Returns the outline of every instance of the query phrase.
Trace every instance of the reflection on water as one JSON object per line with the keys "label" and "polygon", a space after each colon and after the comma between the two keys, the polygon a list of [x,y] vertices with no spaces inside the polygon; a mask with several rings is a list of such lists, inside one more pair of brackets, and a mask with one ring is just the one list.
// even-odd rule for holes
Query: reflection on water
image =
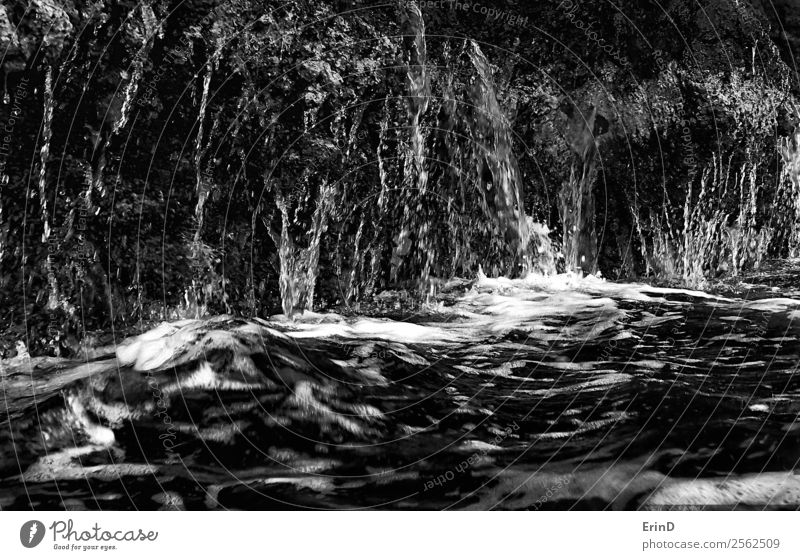
{"label": "reflection on water", "polygon": [[219,318],[166,325],[120,344],[115,352],[86,363],[43,359],[5,364],[0,410],[0,508],[396,508],[559,509],[582,508],[800,508],[800,475],[794,474],[800,457],[800,382],[797,375],[800,346],[800,301],[795,270],[775,272],[777,292],[763,275],[722,295],[560,276],[531,276],[523,280],[479,278],[473,286],[452,282],[442,302],[424,312],[383,318],[306,313],[296,322]]}

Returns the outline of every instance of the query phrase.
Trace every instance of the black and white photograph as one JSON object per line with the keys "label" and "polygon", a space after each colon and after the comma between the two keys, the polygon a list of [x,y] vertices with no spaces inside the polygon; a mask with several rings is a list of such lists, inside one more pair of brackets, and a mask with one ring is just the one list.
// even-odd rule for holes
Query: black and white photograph
{"label": "black and white photograph", "polygon": [[[422,525],[458,512],[525,511],[522,523],[612,519],[637,511],[630,549],[714,548],[754,558],[785,558],[800,502],[800,1],[778,0],[1,0],[0,22],[0,510],[9,515],[0,550],[14,558],[40,542],[49,549],[154,540],[145,525],[167,510],[177,526],[195,511],[226,524],[226,512],[322,511],[402,511]],[[688,547],[676,545],[683,519],[731,519],[750,514],[751,534],[710,534]],[[115,512],[140,512],[110,531]],[[479,521],[461,528],[481,538]]]}

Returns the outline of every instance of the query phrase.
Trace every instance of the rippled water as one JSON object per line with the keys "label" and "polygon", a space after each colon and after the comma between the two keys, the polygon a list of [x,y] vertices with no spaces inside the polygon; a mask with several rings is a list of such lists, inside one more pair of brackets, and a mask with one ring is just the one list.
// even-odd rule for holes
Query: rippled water
{"label": "rippled water", "polygon": [[558,509],[583,508],[800,508],[800,447],[798,358],[800,354],[800,262],[782,266],[716,296],[707,293],[561,276],[450,282],[440,303],[424,312],[406,313],[399,298],[387,295],[389,313],[376,317],[307,313],[297,321],[219,318],[170,324],[125,342],[88,362],[37,360],[4,363],[0,421],[0,508],[398,508]]}

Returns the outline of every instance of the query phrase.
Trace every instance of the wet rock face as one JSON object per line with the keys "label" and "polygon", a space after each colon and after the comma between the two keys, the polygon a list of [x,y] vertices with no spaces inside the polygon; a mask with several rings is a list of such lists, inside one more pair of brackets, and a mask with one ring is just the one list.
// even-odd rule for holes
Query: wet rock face
{"label": "wet rock face", "polygon": [[609,123],[607,119],[597,112],[597,108],[591,105],[582,110],[574,105],[571,101],[565,99],[558,107],[566,118],[566,122],[564,126],[566,140],[572,151],[583,161],[587,161],[593,158],[593,152],[599,137],[607,132],[609,128]]}
{"label": "wet rock face", "polygon": [[800,55],[800,14],[796,0],[774,0],[768,1],[760,0],[761,10],[770,26],[770,36],[782,54],[783,59],[789,67],[796,70]]}
{"label": "wet rock face", "polygon": [[24,69],[24,61],[25,57],[21,49],[15,26],[10,21],[7,8],[3,5],[0,5],[0,45],[4,45],[5,52],[3,62],[3,69],[5,72],[18,71]]}
{"label": "wet rock face", "polygon": [[72,2],[56,2],[52,0],[35,0],[26,5],[0,6],[0,45],[10,45],[9,53],[3,58],[3,67],[6,72],[23,70],[26,63],[31,63],[33,58],[54,60],[58,59],[62,49],[73,40],[74,27],[69,14],[78,15]]}

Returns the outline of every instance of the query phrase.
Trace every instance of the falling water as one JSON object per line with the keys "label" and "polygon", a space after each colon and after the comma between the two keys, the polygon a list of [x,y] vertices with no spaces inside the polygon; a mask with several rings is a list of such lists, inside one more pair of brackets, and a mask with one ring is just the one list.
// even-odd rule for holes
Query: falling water
{"label": "falling water", "polygon": [[[41,209],[41,219],[43,227],[42,242],[49,248],[51,231],[47,206],[47,162],[49,158],[50,143],[52,134],[53,99],[52,82],[52,71],[48,65],[46,72],[43,96],[42,145],[40,151],[39,180],[38,184]],[[58,282],[54,270],[52,252],[48,250],[45,262],[46,271],[50,290],[49,291],[48,308],[52,310],[57,309],[59,302],[59,291]]]}
{"label": "falling water", "polygon": [[[527,238],[527,223],[524,212],[520,175],[511,138],[510,126],[498,103],[494,84],[492,68],[484,54],[476,42],[470,40],[469,57],[475,69],[475,75],[470,92],[470,98],[475,108],[474,116],[471,120],[472,140],[484,153],[475,153],[478,183],[484,196],[499,237],[520,251]],[[513,273],[512,269],[505,273]]]}
{"label": "falling water", "polygon": [[291,319],[297,314],[313,308],[314,293],[318,270],[318,264],[322,237],[327,228],[330,210],[335,192],[334,186],[324,181],[319,188],[317,200],[310,227],[303,235],[295,236],[291,230],[291,224],[297,221],[291,219],[292,210],[285,194],[279,186],[275,190],[275,201],[281,217],[281,233],[270,231],[273,241],[277,247],[280,266],[279,275],[279,286],[284,314]]}
{"label": "falling water", "polygon": [[575,161],[571,167],[568,181],[564,184],[559,195],[560,204],[559,208],[563,227],[563,250],[567,270],[585,274],[595,274],[597,266],[597,239],[595,229],[595,212],[593,188],[597,173],[595,160],[597,151],[596,136],[599,131],[597,110],[592,106],[586,115],[570,103],[565,111],[569,119],[566,130],[567,141],[575,156]]}
{"label": "falling water", "polygon": [[[293,192],[308,193],[302,201],[287,192],[287,186],[272,186],[281,222],[280,229],[269,232],[279,250],[281,303],[287,317],[312,305],[318,255],[329,219],[337,232],[331,245],[340,293],[345,302],[356,301],[384,287],[401,287],[428,301],[442,280],[456,275],[473,276],[480,267],[491,275],[519,276],[529,271],[555,274],[555,258],[547,227],[533,223],[525,214],[522,179],[514,151],[512,127],[499,102],[493,67],[477,42],[467,40],[454,54],[448,40],[437,53],[438,60],[430,60],[423,18],[418,8],[412,4],[402,15],[406,67],[402,104],[388,95],[378,115],[374,187],[323,182],[321,187],[312,183],[321,180],[312,170],[291,179]],[[339,116],[328,125],[342,156],[338,164],[345,170],[359,163],[348,161],[363,114],[355,109],[347,127]],[[307,107],[303,117],[307,131],[318,125],[318,106]],[[389,124],[402,121],[399,112],[404,110],[405,126],[393,127]]]}
{"label": "falling water", "polygon": [[778,149],[783,163],[781,182],[778,186],[779,192],[776,198],[783,211],[777,214],[782,223],[778,231],[785,232],[786,243],[790,257],[800,257],[800,130],[797,130],[792,138],[782,139]]}
{"label": "falling water", "polygon": [[[373,295],[376,286],[380,281],[383,248],[382,244],[385,236],[385,224],[391,189],[390,181],[391,153],[392,147],[389,140],[390,133],[389,128],[391,114],[389,97],[384,100],[382,114],[378,127],[378,142],[374,152],[377,166],[378,190],[376,194],[358,202],[358,211],[361,212],[361,217],[353,244],[355,250],[351,256],[352,266],[347,276],[346,289],[343,289],[344,301],[348,303],[357,300],[361,296]],[[338,243],[339,250],[337,256],[341,257],[342,249],[345,245],[344,237],[340,237]],[[366,239],[363,249],[359,250],[362,237]]]}
{"label": "falling water", "polygon": [[421,192],[425,191],[427,184],[428,174],[425,163],[426,159],[425,147],[426,143],[425,131],[421,124],[421,119],[428,108],[431,93],[428,73],[426,69],[427,55],[424,20],[420,10],[416,4],[412,4],[403,25],[405,32],[409,34],[406,38],[408,60],[406,77],[407,89],[407,108],[409,119],[409,136],[411,147],[406,166],[406,177],[414,180],[412,185]]}
{"label": "falling water", "polygon": [[[716,155],[696,179],[688,182],[682,200],[665,199],[661,213],[652,211],[646,220],[652,233],[650,242],[644,245],[648,266],[658,275],[665,278],[676,278],[691,286],[702,287],[711,279],[724,275],[738,276],[749,270],[759,269],[769,252],[769,247],[778,244],[773,253],[791,255],[800,198],[793,191],[795,187],[791,180],[791,162],[785,164],[788,169],[782,184],[767,189],[758,176],[759,164],[748,160],[734,165],[732,158],[724,159]],[[780,208],[779,212],[769,209]]]}
{"label": "falling water", "polygon": [[191,265],[193,270],[191,283],[191,287],[185,291],[184,298],[188,309],[194,310],[195,315],[199,316],[204,303],[202,293],[207,292],[210,285],[202,279],[206,263],[207,248],[202,242],[204,207],[210,189],[211,171],[202,169],[202,159],[204,154],[203,143],[204,124],[209,90],[213,69],[212,63],[210,60],[206,66],[206,71],[203,81],[202,94],[197,122],[198,129],[196,138],[194,159],[196,174],[196,185],[195,189],[197,200],[194,213],[195,221],[195,231],[191,241],[190,254]]}
{"label": "falling water", "polygon": [[[203,145],[205,117],[207,109],[210,84],[216,65],[222,51],[223,42],[218,40],[213,56],[207,61],[203,81],[201,98],[197,121],[197,134],[195,144],[196,193],[197,199],[195,210],[196,229],[194,235],[194,253],[197,249],[196,246],[200,243],[202,234],[204,211],[204,206],[210,189],[209,180],[210,173],[202,171],[202,160],[206,150]],[[192,258],[197,258],[198,254],[194,254]]]}
{"label": "falling water", "polygon": [[[476,41],[466,41],[458,54],[452,56],[449,44],[442,45],[441,62],[427,62],[436,72],[425,71],[426,52],[424,26],[417,10],[411,9],[405,19],[408,61],[406,88],[409,130],[400,195],[394,198],[393,211],[399,218],[400,226],[393,233],[392,268],[391,279],[411,279],[420,293],[431,294],[436,278],[462,274],[474,274],[480,265],[492,274],[518,275],[531,259],[526,252],[530,244],[523,204],[522,182],[513,148],[510,124],[498,102],[492,66]],[[383,161],[379,161],[381,181],[386,179]]]}
{"label": "falling water", "polygon": [[422,118],[429,106],[430,92],[429,77],[426,69],[427,55],[424,21],[420,10],[416,4],[410,4],[403,14],[402,26],[407,58],[406,89],[406,103],[409,122],[408,129],[408,141],[410,145],[406,154],[403,187],[401,194],[402,211],[399,231],[394,238],[394,246],[391,263],[391,278],[397,280],[400,268],[410,253],[415,242],[418,250],[416,254],[420,285],[424,288],[430,273],[430,260],[435,250],[427,235],[427,223],[416,218],[424,213],[424,194],[427,188],[428,178],[426,155],[426,132],[421,123]]}
{"label": "falling water", "polygon": [[[382,106],[377,128],[374,189],[360,192],[358,200],[338,196],[333,213],[346,221],[337,225],[336,263],[343,300],[350,302],[386,287],[403,288],[428,301],[443,279],[457,275],[472,276],[481,268],[491,275],[519,276],[530,270],[551,274],[555,272],[555,259],[547,228],[531,222],[524,212],[522,179],[514,151],[512,127],[499,102],[493,66],[475,41],[462,41],[459,49],[452,49],[449,39],[431,52],[427,43],[421,12],[411,4],[402,19],[406,64],[402,105],[388,96]],[[403,121],[399,112],[404,111],[404,126],[392,127],[391,123]],[[343,207],[356,205],[355,212]],[[529,232],[529,221],[535,229]]]}
{"label": "falling water", "polygon": [[547,275],[553,275],[557,273],[556,260],[556,251],[553,245],[548,226],[534,221],[530,216],[527,219],[527,245],[525,253],[527,261],[525,264],[525,269],[536,274]]}
{"label": "falling water", "polygon": [[[131,65],[132,70],[119,100],[115,99],[111,103],[118,104],[119,110],[115,116],[112,111],[113,119],[110,125],[110,132],[106,133],[102,123],[99,130],[93,132],[95,146],[93,156],[94,164],[92,170],[92,176],[84,196],[87,206],[91,207],[94,190],[104,195],[103,176],[107,162],[105,154],[109,147],[113,136],[119,133],[128,123],[144,70],[144,64],[150,53],[156,31],[160,25],[151,6],[144,4],[139,6],[141,13],[141,21],[143,28],[143,42],[136,54]],[[133,21],[128,25],[134,25]]]}

